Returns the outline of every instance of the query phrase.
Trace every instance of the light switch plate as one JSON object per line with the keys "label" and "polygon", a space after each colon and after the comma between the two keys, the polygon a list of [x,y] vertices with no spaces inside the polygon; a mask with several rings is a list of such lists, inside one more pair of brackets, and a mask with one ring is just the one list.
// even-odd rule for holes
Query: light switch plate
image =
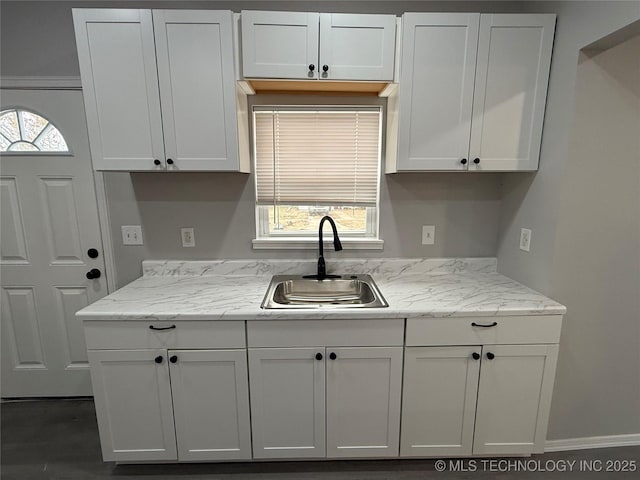
{"label": "light switch plate", "polygon": [[143,241],[142,230],[140,225],[133,225],[129,226],[121,226],[122,236],[123,245],[143,245]]}
{"label": "light switch plate", "polygon": [[424,225],[422,228],[422,244],[425,245],[433,245],[435,242],[435,225]]}
{"label": "light switch plate", "polygon": [[195,243],[194,228],[192,227],[188,227],[186,228],[181,228],[181,232],[182,246],[185,247],[195,247]]}
{"label": "light switch plate", "polygon": [[524,251],[528,252],[530,251],[530,247],[531,241],[532,233],[531,229],[521,228],[520,243],[520,249]]}

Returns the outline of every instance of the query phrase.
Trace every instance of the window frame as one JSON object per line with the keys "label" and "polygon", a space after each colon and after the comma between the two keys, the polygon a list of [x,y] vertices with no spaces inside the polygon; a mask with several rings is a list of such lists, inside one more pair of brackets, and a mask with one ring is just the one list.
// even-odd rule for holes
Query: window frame
{"label": "window frame", "polygon": [[[302,232],[264,235],[263,232],[268,231],[268,210],[270,206],[257,204],[256,157],[255,119],[254,112],[260,110],[275,109],[290,110],[323,109],[380,109],[380,140],[377,182],[376,207],[367,207],[366,231],[361,233],[339,232],[344,249],[383,250],[384,242],[380,237],[380,199],[381,177],[383,173],[384,129],[386,118],[386,99],[378,97],[329,97],[310,95],[287,95],[273,94],[251,96],[248,107],[250,114],[251,151],[253,168],[252,176],[255,204],[255,237],[252,242],[253,249],[316,249],[318,241],[317,232]],[[323,233],[323,241],[329,244],[333,238],[329,231],[326,227]]]}

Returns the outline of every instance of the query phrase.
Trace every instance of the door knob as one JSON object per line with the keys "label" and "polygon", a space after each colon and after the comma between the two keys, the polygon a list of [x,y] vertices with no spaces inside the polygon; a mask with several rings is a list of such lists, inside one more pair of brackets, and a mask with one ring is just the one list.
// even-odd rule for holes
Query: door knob
{"label": "door knob", "polygon": [[92,269],[88,272],[86,274],[87,279],[96,279],[101,277],[101,273],[99,269],[95,268],[93,269]]}
{"label": "door knob", "polygon": [[161,364],[163,360],[163,357],[161,356],[156,356],[154,360],[156,364]]}
{"label": "door knob", "polygon": [[176,362],[177,364],[178,358],[176,355],[172,355],[174,356],[171,356],[169,360],[170,360],[170,362],[175,364]]}
{"label": "door knob", "polygon": [[475,158],[473,161],[476,165],[480,163],[480,158]]}
{"label": "door knob", "polygon": [[331,360],[335,360],[337,357],[337,356],[335,352],[331,352],[329,356]]}
{"label": "door knob", "polygon": [[464,158],[460,160],[460,163],[464,165],[467,164],[467,160],[468,159]]}
{"label": "door knob", "polygon": [[159,159],[155,159],[153,162],[154,164],[158,166],[161,165],[161,161]]}
{"label": "door knob", "polygon": [[98,250],[94,248],[90,248],[89,250],[88,248],[87,255],[91,258],[96,258],[100,255],[99,254]]}
{"label": "door knob", "polygon": [[480,358],[480,354],[476,352],[473,352],[472,354],[472,358],[475,360],[479,360]]}
{"label": "door knob", "polygon": [[491,360],[495,358],[495,356],[492,352],[488,352],[486,355],[487,359]]}
{"label": "door knob", "polygon": [[174,163],[173,159],[169,158],[166,161],[167,164],[169,165],[173,165]]}
{"label": "door knob", "polygon": [[329,66],[325,64],[322,68],[323,72],[328,72],[329,68]]}
{"label": "door knob", "polygon": [[310,64],[308,67],[310,72],[313,72],[315,70],[315,66],[314,64]]}
{"label": "door knob", "polygon": [[317,353],[315,356],[316,360],[320,361],[321,359],[322,361],[323,357],[322,353]]}

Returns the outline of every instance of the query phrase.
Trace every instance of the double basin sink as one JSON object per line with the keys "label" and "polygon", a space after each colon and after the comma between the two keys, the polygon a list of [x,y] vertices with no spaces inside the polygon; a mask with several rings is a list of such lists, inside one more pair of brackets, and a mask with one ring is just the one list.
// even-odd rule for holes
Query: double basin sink
{"label": "double basin sink", "polygon": [[325,278],[321,280],[301,276],[283,275],[273,276],[266,294],[261,306],[264,309],[301,309],[334,308],[374,308],[389,307],[387,303],[370,275],[359,274],[357,275],[346,275],[335,278]]}

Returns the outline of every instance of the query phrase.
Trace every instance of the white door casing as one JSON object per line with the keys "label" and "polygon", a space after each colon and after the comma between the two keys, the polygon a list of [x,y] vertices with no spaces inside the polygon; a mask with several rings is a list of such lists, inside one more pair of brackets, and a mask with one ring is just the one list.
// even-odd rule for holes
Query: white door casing
{"label": "white door casing", "polygon": [[247,362],[246,349],[234,350],[172,350],[168,351],[178,452],[178,461],[206,461],[251,459],[251,442]]}
{"label": "white door casing", "polygon": [[[4,153],[0,155],[2,224],[2,256],[0,263],[2,286],[2,397],[92,395],[83,328],[75,316],[76,311],[107,294],[104,256],[81,92],[68,91],[2,90],[2,109],[21,108],[35,112],[51,121],[61,132],[70,149],[70,153]],[[90,281],[85,274],[94,267],[101,271],[101,277]],[[90,258],[87,251],[94,247],[100,255],[96,258]]]}
{"label": "white door casing", "polygon": [[315,348],[252,348],[248,350],[251,399],[251,417],[254,458],[308,458],[325,456],[325,369],[324,346]]}
{"label": "white door casing", "polygon": [[[472,452],[481,347],[477,346],[445,347],[406,347],[405,354],[403,391],[401,457],[445,456],[470,456]],[[474,352],[478,358],[473,357]]]}
{"label": "white door casing", "polygon": [[398,455],[400,422],[402,372],[402,347],[365,347],[343,348],[327,347],[326,352],[328,359],[326,364],[327,372],[327,456],[331,458],[348,457],[394,457]]}

